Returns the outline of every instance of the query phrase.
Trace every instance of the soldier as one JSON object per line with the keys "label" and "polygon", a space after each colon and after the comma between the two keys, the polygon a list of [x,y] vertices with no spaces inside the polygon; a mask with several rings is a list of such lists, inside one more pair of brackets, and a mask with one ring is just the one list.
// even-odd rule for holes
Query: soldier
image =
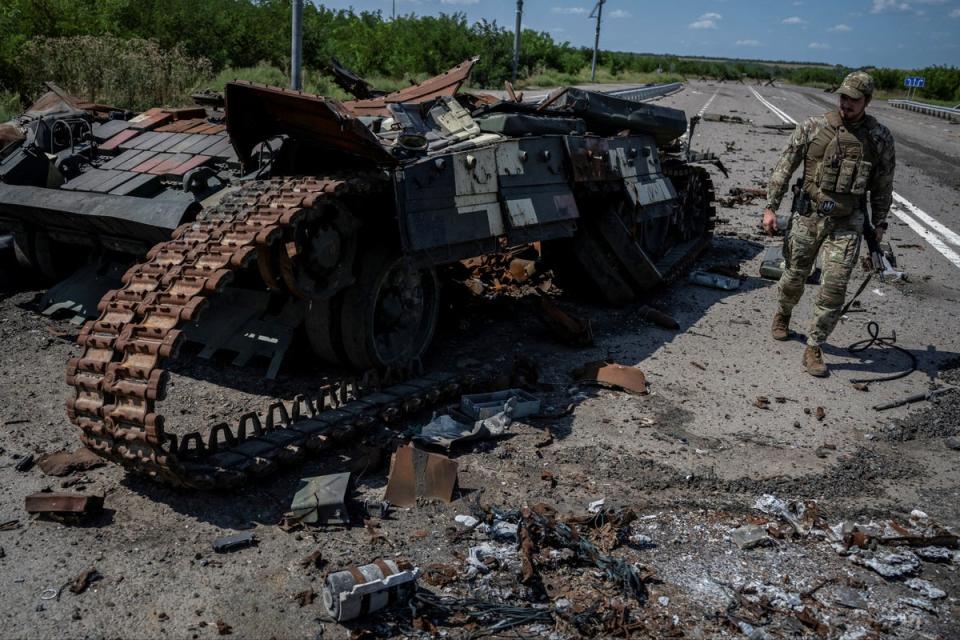
{"label": "soldier", "polygon": [[821,287],[815,305],[802,365],[810,375],[822,377],[828,374],[821,347],[836,325],[844,300],[849,279],[858,256],[868,199],[872,225],[879,243],[887,226],[886,219],[891,205],[895,162],[894,141],[890,131],[864,111],[872,98],[874,84],[870,75],[859,70],[848,75],[837,91],[840,95],[839,110],[809,118],[797,126],[779,160],[767,187],[768,199],[763,215],[763,227],[769,234],[777,230],[776,212],[794,171],[803,163],[802,179],[798,181],[793,217],[785,243],[786,267],[779,281],[778,308],[773,318],[772,337],[777,340],[788,340],[791,314],[802,294],[805,282],[822,247],[823,251]]}

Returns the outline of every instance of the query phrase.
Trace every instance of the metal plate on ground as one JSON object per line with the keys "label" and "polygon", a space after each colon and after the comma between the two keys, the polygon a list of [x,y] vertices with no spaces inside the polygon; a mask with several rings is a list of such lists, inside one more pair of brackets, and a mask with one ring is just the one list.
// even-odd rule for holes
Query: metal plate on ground
{"label": "metal plate on ground", "polygon": [[433,498],[448,503],[452,501],[454,489],[457,485],[457,463],[444,456],[418,449],[412,443],[398,449],[392,459],[385,500],[392,504],[404,507],[415,505],[418,498]]}

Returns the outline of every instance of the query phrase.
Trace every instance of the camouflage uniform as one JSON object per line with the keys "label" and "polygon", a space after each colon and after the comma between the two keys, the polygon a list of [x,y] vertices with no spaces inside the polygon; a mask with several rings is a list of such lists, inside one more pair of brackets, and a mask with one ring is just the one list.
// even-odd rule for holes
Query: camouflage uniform
{"label": "camouflage uniform", "polygon": [[[847,211],[835,203],[823,205],[829,199],[812,184],[814,167],[808,166],[823,158],[823,148],[811,152],[811,146],[825,128],[840,122],[838,113],[809,118],[797,126],[780,158],[767,187],[768,197],[767,208],[776,212],[787,189],[790,178],[801,163],[805,163],[803,189],[812,195],[814,210],[807,217],[794,214],[785,247],[786,267],[779,281],[779,312],[788,318],[803,293],[804,284],[822,247],[823,251],[822,283],[816,303],[807,343],[811,346],[818,346],[825,342],[837,323],[846,293],[847,285],[858,255],[862,231],[866,195],[850,198]],[[841,123],[865,148],[868,144],[873,164],[864,186],[869,195],[872,224],[876,226],[884,222],[891,206],[895,159],[894,142],[890,131],[870,116],[866,115],[856,124]],[[828,131],[818,140],[829,139]]]}

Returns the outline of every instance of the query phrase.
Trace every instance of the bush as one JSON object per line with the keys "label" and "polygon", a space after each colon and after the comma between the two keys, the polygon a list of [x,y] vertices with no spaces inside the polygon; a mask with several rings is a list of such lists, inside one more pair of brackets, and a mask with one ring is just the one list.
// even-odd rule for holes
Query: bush
{"label": "bush", "polygon": [[189,94],[201,80],[210,76],[211,66],[207,59],[188,56],[179,46],[166,51],[154,40],[135,38],[125,40],[111,36],[77,36],[62,38],[37,38],[26,43],[19,61],[23,74],[23,85],[28,96],[42,93],[44,81],[53,81],[79,97],[92,101],[138,110],[154,106],[183,104],[189,102]]}

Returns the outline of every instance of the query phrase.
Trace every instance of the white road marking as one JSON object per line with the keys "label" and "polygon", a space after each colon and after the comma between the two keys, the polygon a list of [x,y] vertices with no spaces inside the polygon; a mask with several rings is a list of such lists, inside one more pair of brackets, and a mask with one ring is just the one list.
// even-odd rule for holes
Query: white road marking
{"label": "white road marking", "polygon": [[[960,247],[960,236],[899,194],[894,191],[893,196],[896,204],[890,209],[896,216],[902,220],[954,265],[960,269],[960,256],[946,245],[945,241]],[[772,112],[785,123],[797,124],[797,121],[762,97],[754,88],[748,87],[754,96]],[[943,237],[927,229],[907,213],[908,211],[926,223]]]}
{"label": "white road marking", "polygon": [[898,193],[894,193],[893,196],[895,200],[914,215],[940,234],[947,242],[956,246],[960,246],[960,236],[912,203]]}
{"label": "white road marking", "polygon": [[757,99],[772,112],[785,123],[794,124],[794,125],[798,124],[796,120],[774,105],[761,96],[759,92],[752,87],[749,87],[750,90]]}
{"label": "white road marking", "polygon": [[891,212],[903,221],[955,266],[960,270],[960,255],[947,247],[939,236],[925,228],[917,221],[900,208],[899,201],[891,208]]}
{"label": "white road marking", "polygon": [[702,117],[706,110],[712,102],[716,97],[719,91],[718,88],[698,112],[696,115]]}

